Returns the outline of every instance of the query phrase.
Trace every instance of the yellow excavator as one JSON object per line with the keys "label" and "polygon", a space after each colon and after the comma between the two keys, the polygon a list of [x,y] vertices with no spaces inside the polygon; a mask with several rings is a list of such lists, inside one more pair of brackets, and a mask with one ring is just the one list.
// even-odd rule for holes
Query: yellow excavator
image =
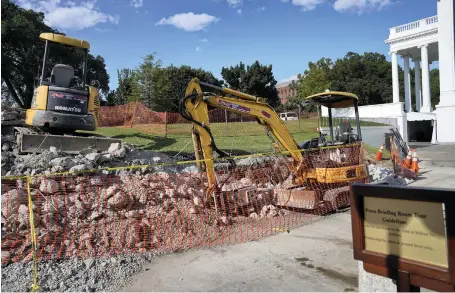
{"label": "yellow excavator", "polygon": [[[76,133],[77,130],[95,131],[98,124],[98,113],[100,105],[99,93],[97,88],[87,85],[87,67],[90,44],[86,41],[52,33],[43,33],[38,37],[45,42],[45,48],[39,84],[34,93],[30,109],[26,109],[25,127],[15,127],[17,141],[20,147],[20,152],[40,152],[53,146],[61,151],[69,153],[77,153],[86,148],[90,147],[102,150],[107,150],[111,143],[121,140],[94,136],[90,134]],[[50,55],[52,46],[64,46],[83,50],[82,71],[82,78],[75,76],[75,70],[71,65],[59,64],[54,65],[48,77]]]}
{"label": "yellow excavator", "polygon": [[[243,115],[254,117],[258,123],[264,126],[276,150],[291,160],[289,167],[292,175],[292,186],[276,189],[274,199],[276,204],[280,206],[304,209],[316,209],[322,206],[328,206],[335,210],[349,205],[349,182],[366,182],[368,177],[368,169],[363,159],[363,151],[361,133],[357,106],[358,98],[354,94],[342,92],[325,92],[308,97],[305,102],[317,104],[319,114],[323,105],[328,108],[328,119],[330,139],[320,129],[319,136],[301,144],[298,144],[276,112],[266,103],[262,102],[260,98],[223,87],[214,86],[194,78],[189,83],[184,97],[180,102],[180,115],[193,124],[192,135],[195,155],[200,169],[206,172],[208,183],[205,193],[206,201],[220,193],[220,187],[215,170],[214,159],[214,151],[222,157],[229,156],[217,147],[210,128],[209,109],[217,108]],[[331,109],[353,107],[356,115],[357,133],[354,132],[350,122],[345,120],[334,127]],[[201,86],[221,93],[203,92]],[[322,123],[323,116],[319,115],[318,122]],[[245,198],[241,202],[249,202],[251,199]]]}

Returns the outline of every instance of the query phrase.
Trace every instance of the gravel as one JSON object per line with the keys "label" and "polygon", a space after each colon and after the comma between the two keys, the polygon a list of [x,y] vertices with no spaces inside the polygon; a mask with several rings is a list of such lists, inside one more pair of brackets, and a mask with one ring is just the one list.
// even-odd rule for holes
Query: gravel
{"label": "gravel", "polygon": [[[148,253],[111,256],[83,259],[76,258],[64,260],[50,260],[38,262],[38,278],[39,292],[53,291],[66,292],[97,292],[102,291],[113,292],[118,291],[132,282],[131,278],[134,274],[144,271],[155,255],[149,251]],[[33,262],[17,262],[2,268],[2,291],[7,292],[30,292],[33,281]]]}

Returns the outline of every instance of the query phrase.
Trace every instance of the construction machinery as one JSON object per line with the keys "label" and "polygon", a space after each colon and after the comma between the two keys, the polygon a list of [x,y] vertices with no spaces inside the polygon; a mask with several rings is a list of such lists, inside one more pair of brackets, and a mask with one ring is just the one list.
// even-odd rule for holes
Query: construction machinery
{"label": "construction machinery", "polygon": [[[287,128],[285,123],[273,109],[258,97],[239,92],[228,88],[211,85],[193,78],[186,89],[185,97],[180,101],[180,115],[193,123],[192,135],[195,154],[198,167],[206,173],[208,184],[205,194],[207,200],[220,194],[220,187],[215,170],[214,159],[214,151],[221,157],[230,157],[217,147],[210,128],[209,109],[217,108],[243,115],[254,117],[259,124],[263,125],[276,150],[287,158],[286,163],[292,174],[292,185],[275,189],[274,203],[279,206],[303,209],[316,209],[329,206],[332,211],[349,205],[349,182],[366,182],[368,177],[368,169],[364,163],[362,141],[357,104],[358,98],[353,94],[341,92],[324,92],[306,98],[305,103],[316,103],[320,114],[322,105],[328,108],[328,119],[330,138],[322,132],[322,128],[318,127],[320,135],[308,141],[298,144]],[[349,121],[341,121],[337,126],[333,125],[332,109],[342,108],[353,107],[355,112],[357,128],[355,132]],[[201,86],[220,93],[203,92]],[[241,202],[249,202],[251,199],[245,198]],[[322,121],[323,117],[319,115],[318,121]]]}
{"label": "construction machinery", "polygon": [[[99,93],[97,89],[87,84],[87,72],[88,54],[90,46],[88,42],[62,35],[51,33],[43,33],[38,37],[45,42],[45,47],[39,84],[35,89],[30,109],[26,110],[25,127],[15,127],[18,143],[20,147],[20,152],[39,152],[53,146],[62,151],[69,153],[77,153],[81,150],[90,147],[102,150],[107,150],[112,142],[117,142],[121,140],[101,137],[95,137],[91,134],[77,133],[78,130],[92,131],[96,130],[98,123],[98,113],[100,105]],[[75,70],[71,65],[59,64],[54,65],[48,77],[51,50],[53,46],[64,46],[74,48],[83,52],[82,69],[82,77],[75,76]]]}

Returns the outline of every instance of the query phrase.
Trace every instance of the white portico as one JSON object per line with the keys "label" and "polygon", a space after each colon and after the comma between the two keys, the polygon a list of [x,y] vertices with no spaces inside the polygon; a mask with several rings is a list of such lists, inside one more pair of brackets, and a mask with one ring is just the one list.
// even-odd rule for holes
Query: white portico
{"label": "white portico", "polygon": [[[412,95],[415,99],[416,111],[424,113],[431,113],[431,106],[430,79],[429,69],[431,62],[439,60],[438,47],[438,16],[434,16],[410,23],[391,28],[389,37],[385,42],[390,45],[390,51],[392,63],[393,99],[393,103],[398,103],[400,99],[399,94],[398,55],[403,59],[405,106],[404,108],[405,112],[413,112],[411,100]],[[410,64],[413,61],[415,72],[415,93],[411,93]]]}
{"label": "white portico", "polygon": [[[392,64],[393,96],[393,104],[400,104],[400,89],[398,63],[400,55],[403,63],[404,79],[404,110],[408,123],[401,132],[411,135],[414,131],[432,131],[432,142],[449,143],[455,143],[455,132],[452,125],[455,121],[455,80],[454,17],[455,11],[453,0],[437,0],[437,7],[438,15],[390,28],[389,37],[385,42],[390,45],[390,52]],[[435,61],[439,61],[440,81],[440,101],[435,110],[431,105],[430,78],[430,64]],[[415,93],[411,92],[410,66],[414,67]],[[411,124],[416,121],[431,121],[431,130],[422,123],[418,124]],[[412,108],[412,100],[415,100],[415,109]]]}

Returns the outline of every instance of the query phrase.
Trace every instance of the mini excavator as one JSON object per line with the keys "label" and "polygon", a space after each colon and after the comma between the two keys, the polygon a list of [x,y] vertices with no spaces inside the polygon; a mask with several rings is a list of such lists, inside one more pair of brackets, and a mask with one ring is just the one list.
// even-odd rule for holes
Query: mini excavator
{"label": "mini excavator", "polygon": [[[112,142],[120,142],[119,139],[106,138],[87,133],[77,133],[76,130],[95,131],[98,124],[98,113],[100,105],[99,94],[97,88],[88,85],[86,79],[87,74],[88,52],[91,45],[86,41],[77,39],[62,35],[51,33],[43,33],[38,37],[45,42],[45,48],[41,76],[39,82],[39,86],[35,89],[30,109],[26,109],[25,127],[14,127],[21,153],[34,152],[41,152],[51,146],[57,147],[60,151],[76,154],[87,148],[95,148],[101,150],[107,150]],[[51,46],[61,46],[79,49],[83,51],[82,70],[82,78],[78,78],[73,67],[65,64],[57,64],[53,66],[49,76],[47,77],[50,60]]]}
{"label": "mini excavator", "polygon": [[[198,167],[206,173],[208,182],[205,192],[206,200],[216,195],[220,188],[215,171],[214,158],[214,151],[221,157],[230,157],[217,147],[210,128],[209,109],[217,108],[254,118],[257,122],[265,127],[275,149],[282,154],[285,154],[291,163],[289,167],[292,175],[292,185],[284,189],[276,190],[275,196],[276,205],[301,209],[315,209],[319,207],[328,205],[334,210],[344,207],[349,206],[349,184],[353,182],[368,182],[368,169],[363,159],[363,149],[357,104],[358,98],[354,94],[342,92],[324,92],[306,98],[305,103],[316,103],[320,114],[322,105],[328,108],[330,139],[320,131],[319,136],[305,142],[298,144],[274,109],[266,103],[262,102],[260,98],[233,90],[229,88],[215,86],[193,78],[187,86],[185,97],[181,100],[179,109],[181,116],[193,124],[192,136],[195,155]],[[343,121],[333,128],[332,109],[354,107],[356,116],[357,132],[355,134],[349,121]],[[220,93],[203,92],[201,86]]]}

